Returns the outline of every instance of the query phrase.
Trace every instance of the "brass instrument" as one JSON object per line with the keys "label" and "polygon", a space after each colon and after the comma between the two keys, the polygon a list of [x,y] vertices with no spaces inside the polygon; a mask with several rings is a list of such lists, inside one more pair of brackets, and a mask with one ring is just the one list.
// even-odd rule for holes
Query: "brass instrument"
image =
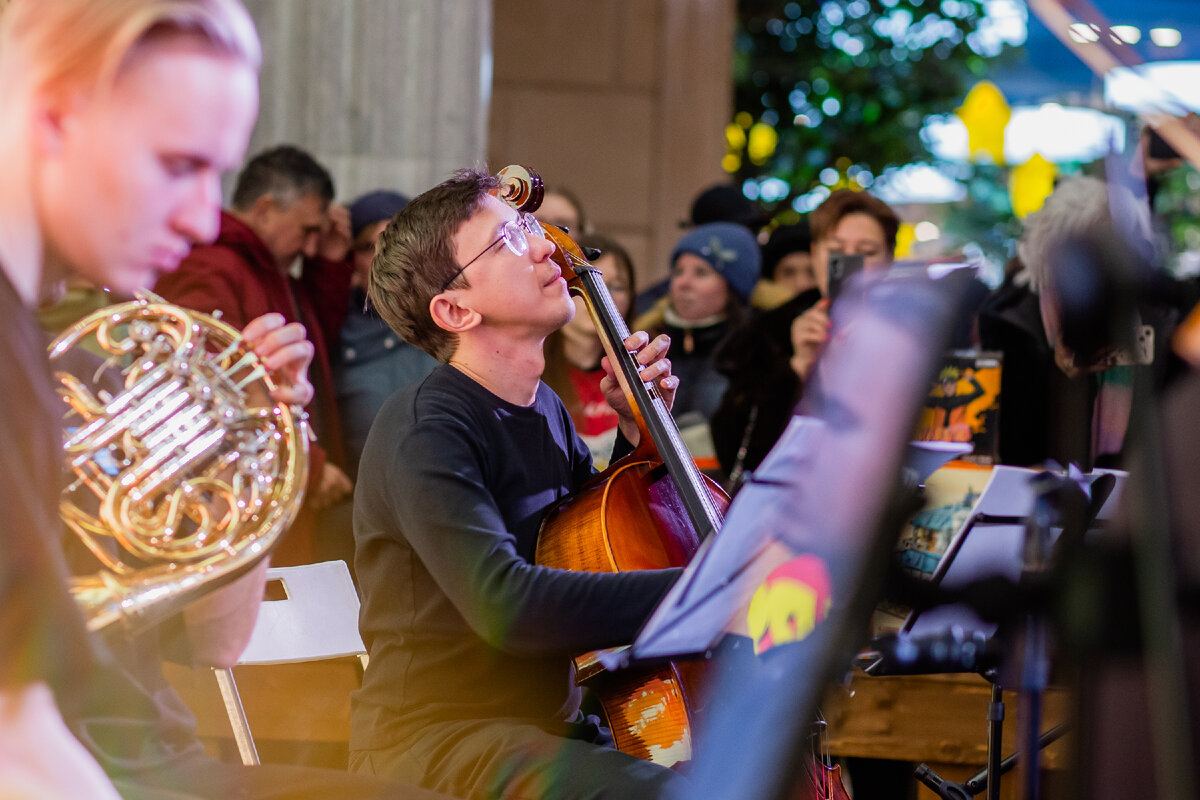
{"label": "brass instrument", "polygon": [[[275,403],[268,394],[275,384],[237,330],[213,317],[171,305],[149,294],[90,314],[59,335],[50,345],[49,355],[66,409],[64,455],[69,483],[61,494],[60,515],[104,566],[95,574],[73,579],[72,592],[92,631],[120,623],[132,632],[175,612],[198,597],[241,574],[266,555],[299,510],[307,479],[309,434],[304,413]],[[76,377],[87,373],[69,362],[89,359],[90,379]]]}

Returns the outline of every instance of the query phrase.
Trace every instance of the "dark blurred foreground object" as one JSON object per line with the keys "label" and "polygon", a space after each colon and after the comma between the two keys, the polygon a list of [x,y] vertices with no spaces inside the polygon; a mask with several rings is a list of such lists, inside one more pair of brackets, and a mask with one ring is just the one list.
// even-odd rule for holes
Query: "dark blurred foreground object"
{"label": "dark blurred foreground object", "polygon": [[1130,797],[1195,798],[1200,781],[1200,738],[1196,730],[1200,714],[1200,506],[1194,500],[1194,488],[1200,477],[1200,431],[1195,422],[1200,403],[1200,373],[1191,373],[1166,392],[1160,421],[1141,411],[1138,429],[1146,432],[1132,462],[1124,523],[1078,553],[1067,555],[1062,573],[1059,618],[1069,660],[1080,665],[1078,684],[1079,773],[1075,796],[1105,800]]}

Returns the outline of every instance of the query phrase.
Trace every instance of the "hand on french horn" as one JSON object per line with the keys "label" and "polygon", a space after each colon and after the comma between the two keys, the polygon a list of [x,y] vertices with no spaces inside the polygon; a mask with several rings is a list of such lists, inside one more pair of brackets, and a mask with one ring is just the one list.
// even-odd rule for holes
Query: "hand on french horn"
{"label": "hand on french horn", "polygon": [[288,323],[280,313],[268,313],[253,320],[245,326],[242,333],[246,342],[255,352],[269,371],[277,386],[271,396],[276,402],[299,407],[305,406],[314,398],[314,389],[307,376],[308,368],[314,356],[314,346],[307,338],[304,326],[299,323]]}

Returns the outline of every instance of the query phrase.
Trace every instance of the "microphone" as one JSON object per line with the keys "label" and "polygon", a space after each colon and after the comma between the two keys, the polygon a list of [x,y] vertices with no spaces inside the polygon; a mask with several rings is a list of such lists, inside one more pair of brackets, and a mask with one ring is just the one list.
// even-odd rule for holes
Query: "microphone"
{"label": "microphone", "polygon": [[1000,661],[1000,649],[993,639],[980,632],[966,632],[958,626],[939,633],[915,636],[902,632],[878,636],[871,640],[870,646],[855,657],[854,664],[868,674],[875,676],[980,672],[995,667]]}

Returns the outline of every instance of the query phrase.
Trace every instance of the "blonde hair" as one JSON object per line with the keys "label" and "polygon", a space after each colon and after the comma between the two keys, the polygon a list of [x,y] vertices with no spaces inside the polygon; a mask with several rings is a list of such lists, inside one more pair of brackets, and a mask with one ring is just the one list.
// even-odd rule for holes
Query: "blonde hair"
{"label": "blonde hair", "polygon": [[8,89],[10,80],[24,81],[33,92],[112,86],[120,73],[139,48],[165,36],[180,35],[194,36],[217,53],[240,59],[257,71],[261,63],[261,47],[252,19],[238,0],[25,0],[9,0],[0,7],[0,85]]}

